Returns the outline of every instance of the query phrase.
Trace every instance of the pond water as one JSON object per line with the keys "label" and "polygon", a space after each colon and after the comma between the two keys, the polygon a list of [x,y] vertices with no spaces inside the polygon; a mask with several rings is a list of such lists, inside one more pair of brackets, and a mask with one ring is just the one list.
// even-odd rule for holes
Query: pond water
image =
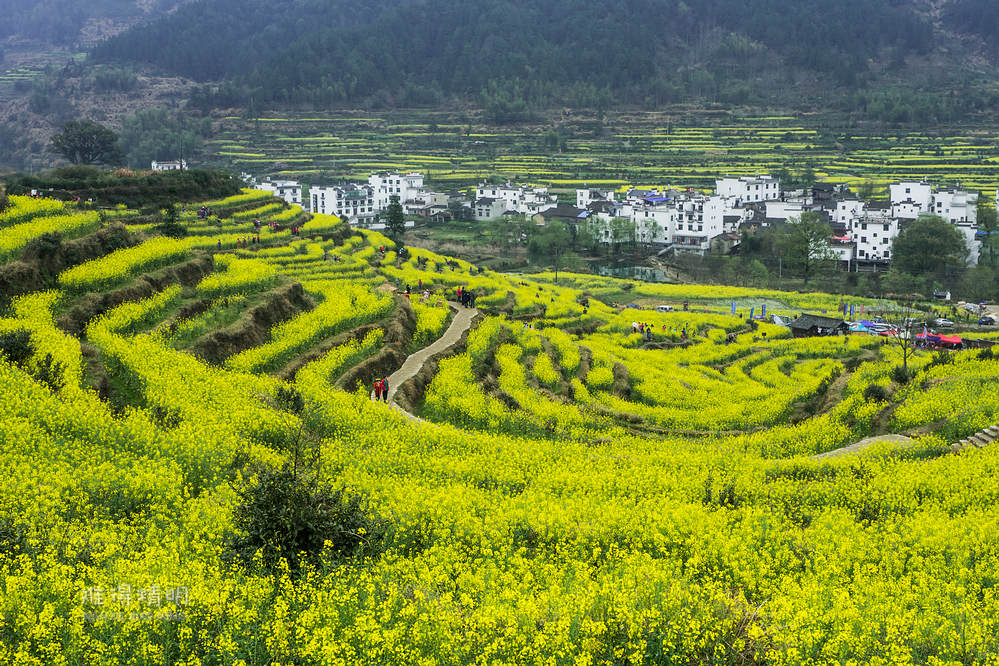
{"label": "pond water", "polygon": [[609,264],[593,266],[594,270],[601,276],[636,280],[655,283],[675,283],[676,281],[665,274],[662,270],[646,266],[624,266]]}

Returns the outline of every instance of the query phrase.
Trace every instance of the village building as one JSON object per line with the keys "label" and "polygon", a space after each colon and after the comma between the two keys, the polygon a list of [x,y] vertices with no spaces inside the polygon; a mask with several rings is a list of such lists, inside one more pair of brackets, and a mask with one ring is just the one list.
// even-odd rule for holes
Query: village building
{"label": "village building", "polygon": [[303,185],[297,181],[291,180],[265,180],[256,185],[256,189],[267,191],[291,204],[303,206]]}
{"label": "village building", "polygon": [[158,172],[172,171],[176,170],[180,171],[187,170],[188,166],[186,161],[181,159],[182,160],[168,161],[151,161],[151,170]]}

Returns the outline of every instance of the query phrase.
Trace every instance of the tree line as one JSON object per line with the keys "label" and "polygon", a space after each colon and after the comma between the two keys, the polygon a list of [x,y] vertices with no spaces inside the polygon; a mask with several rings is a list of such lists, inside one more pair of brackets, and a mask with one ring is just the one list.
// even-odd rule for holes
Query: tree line
{"label": "tree line", "polygon": [[[598,108],[613,103],[656,105],[694,100],[744,104],[799,100],[803,94],[801,86],[786,84],[800,72],[820,81],[812,90],[828,104],[829,86],[841,92],[833,101],[851,110],[868,106],[885,117],[906,115],[877,107],[892,100],[857,98],[847,91],[871,81],[871,63],[882,64],[888,56],[902,68],[907,57],[928,54],[936,37],[933,26],[910,2],[853,0],[830,3],[817,0],[625,0],[613,3],[584,0],[487,0],[473,4],[435,0],[380,2],[369,0],[300,0],[283,12],[263,0],[214,0],[187,4],[165,18],[123,33],[94,49],[98,61],[139,61],[207,83],[191,97],[201,107],[245,106],[251,104],[324,106],[357,102],[369,108],[436,105],[456,99],[479,101],[495,122],[524,120],[535,109],[560,104]],[[937,120],[962,109],[935,101],[932,111],[917,111],[914,118]]]}

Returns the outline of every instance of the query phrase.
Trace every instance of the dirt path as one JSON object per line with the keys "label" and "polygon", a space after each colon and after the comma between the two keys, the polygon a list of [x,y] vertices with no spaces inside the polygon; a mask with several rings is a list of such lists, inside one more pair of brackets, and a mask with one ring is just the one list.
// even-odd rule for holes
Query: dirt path
{"label": "dirt path", "polygon": [[474,318],[478,313],[477,309],[463,307],[454,301],[448,304],[456,311],[448,328],[441,337],[431,344],[409,356],[401,367],[394,373],[388,377],[389,391],[388,402],[397,410],[414,420],[422,420],[406,411],[394,403],[395,395],[399,387],[418,373],[428,359],[453,347],[460,341],[463,335],[470,327]]}
{"label": "dirt path", "polygon": [[887,434],[867,438],[841,448],[811,456],[810,459],[815,460],[825,459],[858,453],[877,443],[884,442],[892,442],[901,447],[909,446],[914,443],[914,440],[906,436],[894,434]]}

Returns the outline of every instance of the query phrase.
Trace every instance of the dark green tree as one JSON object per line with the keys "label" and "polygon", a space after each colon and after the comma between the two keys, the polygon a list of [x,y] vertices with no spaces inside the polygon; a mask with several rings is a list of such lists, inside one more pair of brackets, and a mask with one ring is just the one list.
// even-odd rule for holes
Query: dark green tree
{"label": "dark green tree", "polygon": [[404,212],[398,196],[391,196],[390,203],[386,210],[385,217],[386,226],[389,236],[396,240],[400,238],[404,232],[405,228]]}
{"label": "dark green tree", "polygon": [[118,165],[124,160],[117,142],[117,135],[111,130],[90,120],[71,120],[64,124],[60,133],[53,136],[51,142],[51,151],[61,155],[74,164],[97,164]]}
{"label": "dark green tree", "polygon": [[835,255],[830,248],[829,243],[832,233],[830,226],[817,212],[805,212],[798,218],[790,218],[785,228],[780,233],[778,241],[785,264],[791,270],[801,275],[806,283],[819,271],[830,264]]}
{"label": "dark green tree", "polygon": [[247,565],[252,565],[259,551],[262,565],[271,568],[284,558],[293,574],[297,572],[308,556],[314,556],[324,552],[338,560],[373,552],[380,533],[380,523],[367,509],[364,499],[357,495],[348,495],[341,489],[334,489],[313,475],[301,476],[289,467],[278,470],[262,469],[253,484],[241,492],[240,502],[233,516],[235,530],[227,536],[229,553]]}
{"label": "dark green tree", "polygon": [[940,277],[951,277],[964,266],[968,253],[968,249],[961,233],[951,224],[938,216],[923,216],[914,221],[898,234],[892,248],[892,261],[898,269],[911,275],[922,276],[934,275]]}
{"label": "dark green tree", "polygon": [[980,199],[977,210],[977,219],[979,228],[987,234],[982,250],[979,263],[994,267],[996,266],[997,256],[999,248],[999,217],[995,208],[987,205]]}
{"label": "dark green tree", "polygon": [[572,241],[572,231],[566,223],[558,220],[554,220],[543,226],[535,226],[528,241],[528,248],[531,255],[539,259],[550,260],[554,270],[556,283],[559,269],[563,262],[563,253],[567,251]]}

